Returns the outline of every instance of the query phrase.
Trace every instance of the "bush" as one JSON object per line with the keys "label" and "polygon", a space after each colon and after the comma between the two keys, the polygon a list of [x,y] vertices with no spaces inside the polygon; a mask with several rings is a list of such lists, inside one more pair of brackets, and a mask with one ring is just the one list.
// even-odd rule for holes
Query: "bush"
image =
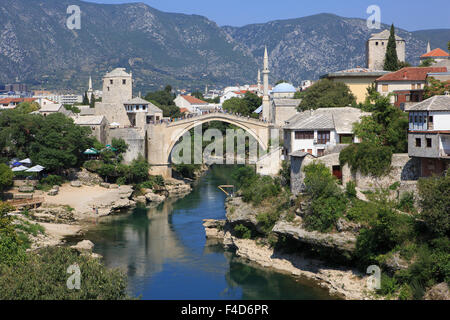
{"label": "bush", "polygon": [[406,192],[402,194],[398,203],[397,208],[400,210],[410,213],[414,211],[414,206],[415,200],[414,193],[412,192]]}
{"label": "bush", "polygon": [[250,229],[245,226],[241,224],[240,225],[236,225],[234,228],[235,234],[236,232],[237,237],[244,239],[251,239],[252,235],[252,233]]}
{"label": "bush", "polygon": [[41,179],[40,182],[41,184],[46,185],[52,186],[57,185],[62,185],[64,181],[64,178],[60,176],[56,175],[49,175],[46,177]]}
{"label": "bush", "polygon": [[346,200],[342,197],[320,197],[322,198],[313,199],[309,207],[310,211],[304,218],[305,226],[310,230],[316,230],[322,232],[329,232],[333,227],[336,223],[339,218],[343,216],[346,209]]}
{"label": "bush", "polygon": [[91,172],[96,173],[104,163],[102,161],[96,160],[87,160],[83,165],[83,167],[87,170]]}
{"label": "bush", "polygon": [[348,164],[352,172],[355,173],[359,170],[362,174],[367,176],[370,175],[377,177],[383,176],[390,171],[392,158],[392,151],[390,147],[378,145],[374,143],[364,142],[363,143],[350,145],[341,152],[339,158],[342,166]]}
{"label": "bush", "polygon": [[420,201],[420,206],[422,210],[421,215],[422,218],[431,232],[436,235],[450,235],[450,176],[448,173],[446,176],[440,177],[434,177],[426,179],[420,179],[418,185]]}
{"label": "bush", "polygon": [[334,196],[340,196],[341,193],[336,183],[337,179],[333,176],[328,168],[324,164],[318,163],[314,163],[304,167],[305,177],[304,181],[306,189],[306,193],[314,199],[321,197],[324,198]]}
{"label": "bush", "polygon": [[261,227],[261,228],[266,235],[270,233],[278,220],[280,217],[280,212],[276,211],[270,211],[272,212],[258,214],[256,218]]}
{"label": "bush", "polygon": [[6,164],[2,163],[0,163],[0,192],[11,186],[13,182],[13,177],[14,175],[12,171]]}
{"label": "bush", "polygon": [[356,184],[354,181],[349,181],[346,186],[346,194],[348,198],[353,199],[357,197]]}
{"label": "bush", "polygon": [[194,179],[196,177],[195,172],[200,169],[200,165],[190,164],[179,164],[173,166],[173,169],[177,172],[184,178]]}
{"label": "bush", "polygon": [[269,199],[277,196],[281,193],[282,189],[279,180],[274,179],[268,176],[257,176],[257,178],[253,179],[250,185],[245,184],[241,189],[242,197],[245,202],[249,202],[257,205],[261,203],[264,199]]}
{"label": "bush", "polygon": [[[109,300],[128,299],[126,277],[120,270],[109,270],[97,260],[87,256],[79,255],[69,248],[47,248],[42,250],[38,253],[29,253],[28,257],[21,263],[17,264],[13,267],[1,266],[0,289],[0,299],[6,300]],[[74,264],[78,264],[81,272],[81,290],[69,290],[67,287],[67,281],[70,276],[67,272],[68,267]]]}

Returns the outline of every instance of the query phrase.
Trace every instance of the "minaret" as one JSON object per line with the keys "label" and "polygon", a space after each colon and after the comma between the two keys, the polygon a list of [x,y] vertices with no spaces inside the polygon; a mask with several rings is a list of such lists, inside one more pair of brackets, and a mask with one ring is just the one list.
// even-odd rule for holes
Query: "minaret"
{"label": "minaret", "polygon": [[429,40],[428,42],[427,49],[427,53],[431,52],[431,48]]}
{"label": "minaret", "polygon": [[92,83],[92,79],[90,75],[89,80],[88,87],[87,96],[90,102],[91,98],[91,97],[93,93]]}
{"label": "minaret", "polygon": [[257,84],[257,93],[260,94],[261,92],[261,78],[260,69],[258,69]]}
{"label": "minaret", "polygon": [[263,101],[263,119],[264,119],[270,122],[272,121],[271,116],[269,93],[269,61],[267,47],[265,47],[264,58],[263,80],[264,84]]}

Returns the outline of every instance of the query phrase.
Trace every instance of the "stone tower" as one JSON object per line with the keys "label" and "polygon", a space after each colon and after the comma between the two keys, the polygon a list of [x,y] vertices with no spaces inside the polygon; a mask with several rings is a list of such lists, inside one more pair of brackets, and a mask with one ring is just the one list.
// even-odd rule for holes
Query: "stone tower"
{"label": "stone tower", "polygon": [[263,102],[262,104],[263,108],[262,113],[263,114],[262,118],[268,121],[271,121],[271,107],[269,95],[269,61],[267,47],[265,47],[264,58],[263,79],[263,83],[264,87],[263,92]]}
{"label": "stone tower", "polygon": [[[367,62],[367,68],[374,70],[383,70],[385,57],[387,49],[387,46],[390,34],[389,30],[385,30],[377,34],[373,34],[367,42],[366,48]],[[406,54],[406,44],[405,40],[400,37],[396,35],[397,56],[400,62],[405,62]]]}
{"label": "stone tower", "polygon": [[132,99],[132,73],[128,74],[125,70],[125,68],[117,68],[112,71],[106,74],[103,78],[103,90],[102,103],[116,103],[121,104]]}

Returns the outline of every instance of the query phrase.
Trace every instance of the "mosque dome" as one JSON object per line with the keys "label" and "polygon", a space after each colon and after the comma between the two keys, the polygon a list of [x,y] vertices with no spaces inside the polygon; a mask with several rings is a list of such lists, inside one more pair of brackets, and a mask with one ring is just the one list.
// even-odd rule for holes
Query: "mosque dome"
{"label": "mosque dome", "polygon": [[277,85],[276,85],[272,92],[275,93],[294,93],[297,91],[294,86],[288,83],[281,83]]}

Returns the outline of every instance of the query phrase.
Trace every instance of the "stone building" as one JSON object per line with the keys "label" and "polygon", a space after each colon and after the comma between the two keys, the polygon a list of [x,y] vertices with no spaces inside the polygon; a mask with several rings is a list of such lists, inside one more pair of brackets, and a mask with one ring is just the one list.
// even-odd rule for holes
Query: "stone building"
{"label": "stone building", "polygon": [[[390,30],[385,30],[381,32],[376,34],[372,34],[366,45],[366,51],[367,65],[368,69],[377,70],[384,70],[384,62],[387,49],[387,46],[390,35]],[[406,44],[405,40],[400,37],[396,35],[397,56],[400,62],[405,62],[406,54]]]}
{"label": "stone building", "polygon": [[109,136],[109,123],[105,116],[94,116],[74,116],[73,119],[75,124],[81,126],[85,127],[89,127],[92,131],[92,136],[94,136],[97,140],[103,144],[107,144]]}
{"label": "stone building", "polygon": [[134,127],[144,128],[147,124],[156,123],[160,122],[163,117],[163,111],[157,107],[153,104],[139,97],[135,97],[129,101],[124,102],[124,106],[130,121],[131,126]]}

